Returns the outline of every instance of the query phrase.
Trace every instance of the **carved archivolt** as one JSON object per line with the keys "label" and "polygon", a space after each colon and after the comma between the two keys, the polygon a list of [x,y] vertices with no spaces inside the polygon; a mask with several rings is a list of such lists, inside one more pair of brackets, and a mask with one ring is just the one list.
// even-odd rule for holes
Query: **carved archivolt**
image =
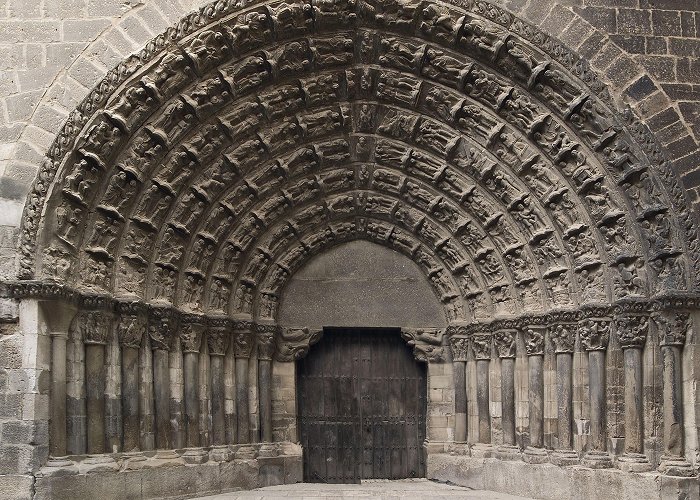
{"label": "carved archivolt", "polygon": [[[477,1],[467,10],[438,2],[254,2],[242,8],[221,0],[158,38],[140,56],[119,66],[68,121],[30,194],[23,221],[22,277],[56,281],[76,290],[175,308],[186,314],[274,320],[281,291],[294,272],[306,261],[335,244],[366,238],[404,253],[418,263],[443,305],[448,321],[478,321],[530,311],[560,310],[697,289],[696,235],[676,182],[661,168],[648,137],[613,108],[604,88],[570,52],[502,10]],[[152,341],[166,349],[162,332],[171,327],[163,317],[161,326],[148,328]],[[141,330],[137,316],[120,326],[125,339]],[[252,344],[243,332],[233,339],[233,348],[242,353]],[[189,321],[193,344],[198,341],[196,321]]]}

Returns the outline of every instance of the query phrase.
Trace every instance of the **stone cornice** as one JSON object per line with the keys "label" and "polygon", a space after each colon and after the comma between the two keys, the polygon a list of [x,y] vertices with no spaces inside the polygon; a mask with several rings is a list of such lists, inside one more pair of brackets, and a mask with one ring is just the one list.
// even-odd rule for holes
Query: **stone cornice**
{"label": "stone cornice", "polygon": [[[459,336],[469,336],[481,333],[493,334],[496,330],[507,329],[522,329],[529,325],[548,325],[565,322],[574,322],[593,317],[611,317],[622,314],[649,314],[660,311],[690,311],[700,309],[700,294],[680,293],[664,295],[649,299],[621,300],[610,304],[586,305],[576,309],[559,310],[518,316],[496,318],[492,320],[450,324],[445,331],[446,337]],[[99,309],[122,314],[130,314],[154,310],[168,310],[172,318],[188,317],[193,314],[189,311],[181,310],[168,304],[150,303],[131,297],[114,297],[81,292],[59,282],[34,280],[5,281],[0,289],[0,297],[18,299],[59,300],[72,303],[81,308],[95,310]],[[251,332],[257,331],[257,324],[253,321],[224,316],[219,311],[195,316],[210,324],[225,323],[232,322],[231,327],[235,329],[245,329]]]}

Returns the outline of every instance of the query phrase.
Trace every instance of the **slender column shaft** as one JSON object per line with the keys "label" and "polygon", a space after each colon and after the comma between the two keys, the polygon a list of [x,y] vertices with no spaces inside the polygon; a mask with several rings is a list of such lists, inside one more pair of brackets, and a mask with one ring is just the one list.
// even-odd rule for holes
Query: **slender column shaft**
{"label": "slender column shaft", "polygon": [[605,383],[605,352],[601,350],[593,350],[589,352],[589,382],[590,404],[590,449],[593,451],[606,451],[605,434],[605,408],[606,404]]}
{"label": "slender column shaft", "polygon": [[272,442],[272,361],[269,359],[258,359],[258,380],[260,395],[260,410],[261,436],[263,442]]}
{"label": "slender column shaft", "polygon": [[250,442],[249,408],[248,385],[249,375],[248,377],[249,365],[248,358],[236,357],[236,392],[237,420],[237,443],[242,444]]}
{"label": "slender column shaft", "polygon": [[212,436],[213,445],[221,445],[226,444],[225,409],[224,394],[224,357],[221,355],[212,355],[210,363],[211,387]]}
{"label": "slender column shaft", "polygon": [[489,365],[490,361],[486,359],[478,359],[476,363],[477,389],[478,429],[479,427],[479,443],[489,444],[491,441],[491,436],[489,402]]}
{"label": "slender column shaft", "polygon": [[199,354],[196,352],[184,352],[184,382],[185,416],[186,440],[187,447],[199,447],[199,386],[198,382],[199,370]]}
{"label": "slender column shaft", "polygon": [[679,457],[683,456],[684,451],[683,444],[683,419],[682,396],[681,363],[681,348],[677,345],[663,345],[661,349],[663,360],[663,390],[664,412],[664,454],[668,456]]}
{"label": "slender column shaft", "polygon": [[529,402],[529,416],[530,442],[531,446],[538,448],[542,448],[544,444],[543,434],[544,426],[544,400],[543,355],[533,355],[528,357],[529,373],[529,386],[528,390]]}
{"label": "slender column shaft", "polygon": [[176,341],[173,348],[169,352],[169,375],[170,393],[170,432],[171,446],[174,448],[181,448],[185,446],[184,420],[184,380],[182,362],[182,354],[179,345]]}
{"label": "slender column shaft", "polygon": [[50,397],[51,403],[50,426],[50,454],[54,456],[64,456],[67,452],[67,443],[66,439],[67,423],[66,390],[66,360],[67,334],[64,332],[52,334],[51,363],[51,378]]}
{"label": "slender column shaft", "polygon": [[643,453],[643,405],[642,394],[643,384],[642,361],[642,353],[641,349],[635,348],[624,349],[624,385],[625,413],[625,452],[630,453]]}
{"label": "slender column shaft", "polygon": [[557,399],[557,414],[558,420],[557,424],[559,447],[561,449],[568,450],[572,448],[573,441],[572,436],[572,380],[573,354],[566,352],[556,354]]}
{"label": "slender column shaft", "polygon": [[66,400],[67,422],[66,453],[70,455],[85,454],[87,449],[86,412],[85,361],[85,349],[78,329],[69,340],[67,347],[67,377]]}
{"label": "slender column shaft", "polygon": [[105,345],[101,344],[88,344],[86,347],[86,388],[87,410],[87,452],[93,454],[105,453]]}
{"label": "slender column shaft", "polygon": [[231,350],[229,350],[224,357],[224,399],[225,411],[226,433],[226,444],[234,444],[236,440],[236,418],[235,395],[235,359]]}
{"label": "slender column shaft", "polygon": [[509,445],[514,446],[516,442],[515,429],[515,386],[514,382],[515,366],[515,358],[503,358],[501,362],[501,384],[502,416],[503,440],[505,445]]}
{"label": "slender column shaft", "polygon": [[131,347],[122,347],[122,413],[123,435],[123,450],[127,452],[139,449],[139,431],[140,427],[139,420],[139,349]]}
{"label": "slender column shaft", "polygon": [[455,389],[455,441],[459,443],[464,443],[467,439],[467,400],[466,377],[466,361],[453,361],[453,369]]}
{"label": "slender column shaft", "polygon": [[153,386],[155,418],[155,443],[157,448],[162,449],[167,449],[171,448],[170,409],[169,406],[170,400],[169,371],[169,352],[160,348],[153,351]]}

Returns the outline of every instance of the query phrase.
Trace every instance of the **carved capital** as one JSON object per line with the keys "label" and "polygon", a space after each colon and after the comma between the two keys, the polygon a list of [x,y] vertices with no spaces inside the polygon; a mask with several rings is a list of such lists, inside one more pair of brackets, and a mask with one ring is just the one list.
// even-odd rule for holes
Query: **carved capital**
{"label": "carved capital", "polygon": [[575,323],[560,323],[551,326],[550,331],[550,337],[555,349],[555,353],[573,353],[576,338],[577,326]]}
{"label": "carved capital", "polygon": [[444,360],[444,350],[441,345],[442,341],[442,330],[430,329],[402,329],[401,335],[409,346],[413,347],[413,351],[415,359],[422,362],[439,362]]}
{"label": "carved capital", "polygon": [[453,361],[458,362],[467,362],[468,353],[469,339],[464,337],[450,337],[450,343],[452,354]]}
{"label": "carved capital", "polygon": [[606,350],[609,340],[612,321],[608,318],[590,318],[579,321],[579,333],[582,345],[587,351]]}
{"label": "carved capital", "polygon": [[223,329],[219,329],[211,327],[207,329],[207,344],[210,356],[224,356],[226,352],[228,342],[227,341],[229,336],[227,331]]}
{"label": "carved capital", "polygon": [[622,349],[635,348],[643,348],[648,333],[649,321],[647,315],[636,315],[631,314],[618,316],[614,319],[617,335]]}
{"label": "carved capital", "polygon": [[279,334],[276,338],[276,343],[275,358],[280,361],[291,362],[303,358],[308,352],[311,346],[319,341],[324,331],[320,329],[296,328],[281,328]]}
{"label": "carved capital", "polygon": [[516,357],[516,337],[517,331],[512,329],[499,329],[494,332],[494,341],[497,353],[500,359],[510,358],[512,359]]}
{"label": "carved capital", "polygon": [[122,347],[138,349],[141,345],[143,337],[147,330],[147,320],[145,316],[141,315],[122,315],[119,317],[118,330],[118,338]]}
{"label": "carved capital", "polygon": [[258,349],[258,358],[262,360],[272,360],[275,350],[275,339],[277,332],[277,326],[272,324],[264,325],[256,325],[256,338]]}
{"label": "carved capital", "polygon": [[544,350],[546,326],[540,325],[528,325],[525,330],[525,342],[526,352],[528,356],[544,355]]}
{"label": "carved capital", "polygon": [[689,314],[684,312],[668,311],[664,311],[653,314],[652,318],[657,328],[660,346],[683,346],[686,341],[688,331],[691,325],[691,319]]}
{"label": "carved capital", "polygon": [[154,307],[149,310],[148,332],[151,342],[151,349],[169,350],[174,334],[177,323],[177,315],[174,310],[166,307]]}
{"label": "carved capital", "polygon": [[79,332],[82,339],[85,344],[101,345],[105,345],[109,342],[109,337],[112,320],[111,314],[105,311],[99,310],[82,310],[76,316],[74,320],[74,326]]}
{"label": "carved capital", "polygon": [[233,320],[227,317],[215,317],[211,318],[208,318],[207,339],[209,354],[213,356],[221,356],[225,355],[228,345],[228,340],[233,329]]}
{"label": "carved capital", "polygon": [[249,321],[236,321],[234,324],[234,329],[232,343],[233,353],[236,358],[250,358],[254,344],[253,332],[254,334],[254,324]]}
{"label": "carved capital", "polygon": [[141,302],[137,301],[125,301],[117,303],[116,308],[119,314],[117,330],[119,341],[122,347],[139,349],[141,345],[143,337],[147,330],[146,306]]}
{"label": "carved capital", "polygon": [[478,334],[471,337],[472,343],[472,348],[474,352],[475,358],[478,360],[490,360],[491,356],[492,349],[491,342],[491,335],[485,334]]}
{"label": "carved capital", "polygon": [[206,330],[206,322],[204,317],[197,315],[183,315],[181,319],[180,330],[180,339],[183,353],[198,353],[201,348],[203,336]]}

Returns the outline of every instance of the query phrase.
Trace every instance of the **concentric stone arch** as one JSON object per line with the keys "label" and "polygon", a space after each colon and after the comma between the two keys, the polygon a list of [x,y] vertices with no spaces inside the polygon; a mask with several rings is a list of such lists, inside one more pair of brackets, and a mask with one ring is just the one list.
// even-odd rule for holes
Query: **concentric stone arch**
{"label": "concentric stone arch", "polygon": [[[504,11],[477,3],[465,10],[439,3],[395,2],[382,6],[366,3],[253,4],[241,7],[218,1],[153,41],[144,60],[119,67],[90,95],[54,144],[25,209],[21,266],[23,278],[57,280],[84,292],[165,302],[189,312],[247,314],[235,300],[259,283],[249,280],[243,264],[232,273],[216,275],[215,263],[225,248],[237,247],[241,262],[271,258],[265,248],[256,247],[258,235],[301,206],[288,189],[316,189],[315,196],[324,203],[335,182],[352,182],[351,197],[364,200],[377,184],[397,198],[390,211],[418,210],[420,220],[438,221],[443,233],[427,243],[464,258],[443,269],[454,285],[470,274],[475,286],[460,290],[453,287],[450,309],[464,309],[453,320],[472,320],[510,313],[522,305],[535,312],[696,289],[695,231],[688,212],[646,142],[633,134],[612,106],[604,88],[575,56]],[[217,311],[207,303],[214,287],[230,287],[230,299]],[[253,230],[255,241],[243,249],[235,231]],[[180,289],[201,286],[202,297],[186,301]],[[381,210],[382,198],[370,193],[368,206]],[[196,268],[188,264],[198,249],[206,252]],[[295,167],[311,173],[298,187]],[[162,254],[164,241],[168,251],[182,251],[179,259]],[[357,216],[373,214],[365,205],[354,209]],[[157,242],[149,254],[138,241]],[[173,289],[171,296],[159,297],[152,290]],[[245,207],[254,198],[258,211]],[[271,212],[285,206],[283,217]]]}
{"label": "concentric stone arch", "polygon": [[[277,325],[277,306],[289,280],[304,262],[345,241],[370,240],[410,257],[418,265],[444,309],[449,328],[401,329],[416,356],[445,378],[451,360],[455,394],[438,403],[457,421],[441,430],[436,450],[466,443],[468,427],[473,444],[491,445],[488,389],[477,395],[477,414],[467,419],[466,372],[472,362],[481,387],[487,387],[493,353],[504,360],[501,374],[513,387],[515,355],[528,358],[531,461],[544,460],[544,358],[553,348],[562,361],[561,388],[569,390],[565,410],[572,406],[574,348],[585,351],[592,404],[605,396],[605,353],[611,336],[625,352],[627,376],[637,376],[646,335],[653,331],[665,356],[664,383],[652,382],[653,403],[667,408],[664,469],[691,472],[675,430],[680,427],[680,356],[690,328],[689,309],[697,309],[698,269],[697,227],[682,191],[654,142],[629,111],[616,109],[606,89],[577,55],[507,12],[483,2],[454,3],[405,0],[310,0],[301,2],[216,2],[183,20],[109,74],[73,114],[55,142],[29,196],[22,223],[21,278],[10,290],[30,307],[60,310],[49,317],[54,367],[69,364],[77,382],[68,384],[63,370],[52,370],[52,384],[75,406],[52,409],[50,446],[52,455],[105,454],[106,450],[190,449],[186,460],[230,461],[232,443],[246,460],[247,446],[259,440],[261,457],[272,440],[272,363],[290,363],[306,353],[321,331]],[[602,406],[591,404],[590,464],[610,466]],[[636,407],[625,407],[630,460],[648,470]],[[571,440],[572,412],[563,411],[557,437],[564,446],[559,464],[579,463]],[[206,408],[195,387],[205,378],[211,398],[211,427],[200,433],[200,408]],[[513,431],[505,444],[515,448],[515,399],[505,407]],[[642,401],[642,385],[627,384],[624,401]],[[117,366],[134,368],[100,385]],[[620,357],[610,358],[613,376],[620,378]],[[251,411],[250,394],[258,398],[259,412]],[[236,384],[221,386],[226,370]],[[154,432],[139,436],[139,424]],[[276,441],[295,441],[291,433]]]}

